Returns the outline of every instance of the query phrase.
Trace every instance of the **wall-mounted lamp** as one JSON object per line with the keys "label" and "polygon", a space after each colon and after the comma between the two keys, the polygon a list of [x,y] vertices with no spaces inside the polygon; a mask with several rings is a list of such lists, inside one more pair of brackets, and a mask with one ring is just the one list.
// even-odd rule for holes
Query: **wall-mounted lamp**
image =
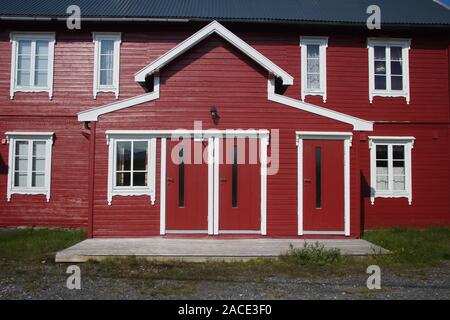
{"label": "wall-mounted lamp", "polygon": [[217,108],[214,106],[212,106],[210,110],[211,118],[213,120],[214,124],[217,124],[220,118],[219,114],[218,116]]}

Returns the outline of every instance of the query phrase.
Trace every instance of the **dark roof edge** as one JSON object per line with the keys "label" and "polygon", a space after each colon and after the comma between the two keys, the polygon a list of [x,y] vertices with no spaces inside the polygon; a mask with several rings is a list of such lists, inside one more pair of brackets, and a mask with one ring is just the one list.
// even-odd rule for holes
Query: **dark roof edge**
{"label": "dark roof edge", "polygon": [[[93,17],[85,17],[81,19],[82,22],[121,22],[125,23],[136,22],[200,22],[210,22],[214,20],[221,22],[259,23],[278,24],[307,25],[341,26],[348,26],[357,27],[366,26],[366,23],[345,21],[324,21],[276,19],[252,19],[230,18],[175,18],[157,18],[125,17],[121,18]],[[0,21],[9,21],[24,22],[28,21],[39,22],[61,22],[67,20],[66,16],[40,16],[0,16]],[[417,28],[450,28],[450,24],[434,23],[384,23],[381,27],[396,28],[412,27]]]}

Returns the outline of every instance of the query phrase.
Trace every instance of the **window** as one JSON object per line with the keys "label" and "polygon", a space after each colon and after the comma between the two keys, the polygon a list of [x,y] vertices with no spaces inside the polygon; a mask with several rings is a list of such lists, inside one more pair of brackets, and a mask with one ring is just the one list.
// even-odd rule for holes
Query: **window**
{"label": "window", "polygon": [[53,33],[11,33],[12,53],[10,95],[12,100],[16,92],[48,92],[50,100],[52,98],[53,92],[53,71],[54,53],[55,37]]}
{"label": "window", "polygon": [[369,99],[372,104],[374,96],[393,97],[405,97],[408,105],[410,101],[409,84],[409,56],[410,40],[397,39],[399,40],[391,39],[384,40],[382,39],[369,39],[368,43],[369,53]]}
{"label": "window", "polygon": [[412,200],[411,156],[411,152],[414,142],[414,137],[369,137],[370,141],[371,155],[371,198],[373,204],[376,197],[383,197],[392,198],[407,197],[410,205]]}
{"label": "window", "polygon": [[94,85],[93,92],[94,100],[99,92],[114,92],[117,99],[119,96],[119,80],[120,58],[121,33],[94,33],[95,54],[94,65]]}
{"label": "window", "polygon": [[328,38],[301,37],[300,43],[302,52],[301,57],[301,76],[302,74],[301,93],[302,99],[303,101],[307,95],[315,95],[322,96],[325,103],[327,98],[326,79],[326,49],[328,45]]}
{"label": "window", "polygon": [[50,198],[51,164],[51,155],[53,139],[53,132],[40,133],[28,132],[7,132],[6,134],[9,145],[9,160],[7,200],[10,201],[12,194],[45,194],[48,202]]}
{"label": "window", "polygon": [[146,137],[136,137],[125,138],[121,135],[118,137],[108,134],[109,152],[108,196],[108,204],[111,205],[112,197],[118,195],[124,196],[141,195],[149,195],[153,204],[155,200],[155,176],[156,154],[156,142],[154,138]]}

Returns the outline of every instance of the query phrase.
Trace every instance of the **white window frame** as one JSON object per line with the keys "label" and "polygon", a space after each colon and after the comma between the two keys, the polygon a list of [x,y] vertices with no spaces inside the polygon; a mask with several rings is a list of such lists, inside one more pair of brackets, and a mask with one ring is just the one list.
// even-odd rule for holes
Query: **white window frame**
{"label": "white window frame", "polygon": [[[33,32],[29,32],[25,33],[21,32],[10,32],[10,41],[12,45],[11,56],[11,65],[10,88],[10,98],[13,99],[16,92],[48,92],[50,100],[53,96],[54,59],[55,33]],[[18,43],[21,40],[27,40],[32,42],[31,53],[32,51],[32,57],[30,62],[33,72],[30,73],[30,86],[17,86],[17,73]],[[48,61],[47,86],[43,87],[39,87],[31,84],[34,83],[34,64],[36,51],[35,50],[36,41],[43,40],[49,42],[48,53]]]}
{"label": "white window frame", "polygon": [[[387,39],[369,38],[368,41],[369,69],[369,100],[372,104],[374,96],[387,97],[404,97],[408,105],[410,102],[410,90],[409,67],[409,52],[411,45],[411,39]],[[374,46],[383,46],[388,48],[393,47],[402,47],[402,64],[403,86],[403,90],[391,90],[391,67],[390,50],[387,50],[386,57],[386,90],[375,89],[375,76],[374,59],[375,61],[374,50]]]}
{"label": "white window frame", "polygon": [[[373,206],[376,198],[407,198],[410,206],[412,202],[412,150],[414,146],[415,138],[413,137],[373,136],[372,136],[369,138],[370,160],[371,202]],[[393,190],[393,176],[392,174],[393,170],[392,166],[393,162],[391,149],[393,145],[404,145],[405,160],[405,190]],[[376,188],[376,145],[388,145],[388,168],[389,190],[382,190],[378,191]]]}
{"label": "white window frame", "polygon": [[[326,103],[327,97],[327,78],[326,69],[327,71],[326,62],[326,52],[328,45],[328,37],[300,37],[301,57],[301,97],[304,102],[306,96],[322,96],[324,104]],[[319,45],[320,72],[320,90],[312,90],[307,88],[307,45]]]}
{"label": "white window frame", "polygon": [[[50,199],[51,183],[52,150],[53,138],[54,132],[6,132],[7,143],[9,143],[8,177],[7,192],[7,201],[9,202],[13,194],[22,194],[31,195],[44,194],[48,203]],[[45,180],[44,187],[31,187],[31,178],[32,148],[33,144],[32,143],[37,141],[44,142],[46,143],[45,162]],[[17,141],[24,141],[28,142],[28,170],[27,187],[15,187],[14,184],[15,161],[16,151],[15,149]]]}
{"label": "white window frame", "polygon": [[[93,32],[94,52],[94,67],[93,96],[95,100],[99,92],[111,92],[115,94],[116,99],[120,98],[119,97],[120,67],[120,55],[121,37],[121,33],[106,33]],[[113,81],[113,85],[100,85],[100,63],[101,41],[110,40],[114,41]]]}
{"label": "white window frame", "polygon": [[[112,205],[112,200],[114,196],[138,196],[145,195],[149,196],[153,206],[155,204],[156,188],[156,138],[147,135],[123,135],[107,134],[107,143],[109,146],[108,169],[108,192],[107,199],[108,205]],[[148,150],[147,154],[148,158],[147,172],[148,186],[116,186],[116,162],[117,142],[133,142],[136,141],[146,141],[148,144]]]}

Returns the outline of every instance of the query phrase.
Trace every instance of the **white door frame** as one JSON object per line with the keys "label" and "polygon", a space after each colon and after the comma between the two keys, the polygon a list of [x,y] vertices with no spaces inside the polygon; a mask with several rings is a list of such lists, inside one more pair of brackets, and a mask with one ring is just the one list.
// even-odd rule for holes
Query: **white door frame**
{"label": "white door frame", "polygon": [[[263,235],[267,234],[267,157],[267,147],[269,143],[269,130],[176,130],[172,131],[168,130],[152,130],[150,131],[136,131],[138,134],[151,133],[161,137],[160,188],[160,235],[164,235],[168,233],[175,233],[166,229],[166,177],[167,155],[167,140],[173,134],[180,136],[191,136],[194,140],[203,139],[208,139],[208,228],[207,232],[209,235],[228,234],[232,233],[237,234],[244,234],[255,233]],[[260,206],[261,214],[261,226],[260,231],[219,231],[219,179],[220,139],[226,138],[257,138],[260,142],[261,182],[261,202]],[[180,234],[193,232],[180,230],[176,232]]]}
{"label": "white door frame", "polygon": [[[341,235],[350,236],[350,148],[352,144],[352,132],[326,132],[304,131],[296,131],[297,153],[297,162],[298,167],[297,186],[298,195],[297,193],[298,203],[297,209],[298,217],[298,236],[309,235]],[[344,140],[344,230],[316,231],[304,230],[303,223],[303,140]]]}

